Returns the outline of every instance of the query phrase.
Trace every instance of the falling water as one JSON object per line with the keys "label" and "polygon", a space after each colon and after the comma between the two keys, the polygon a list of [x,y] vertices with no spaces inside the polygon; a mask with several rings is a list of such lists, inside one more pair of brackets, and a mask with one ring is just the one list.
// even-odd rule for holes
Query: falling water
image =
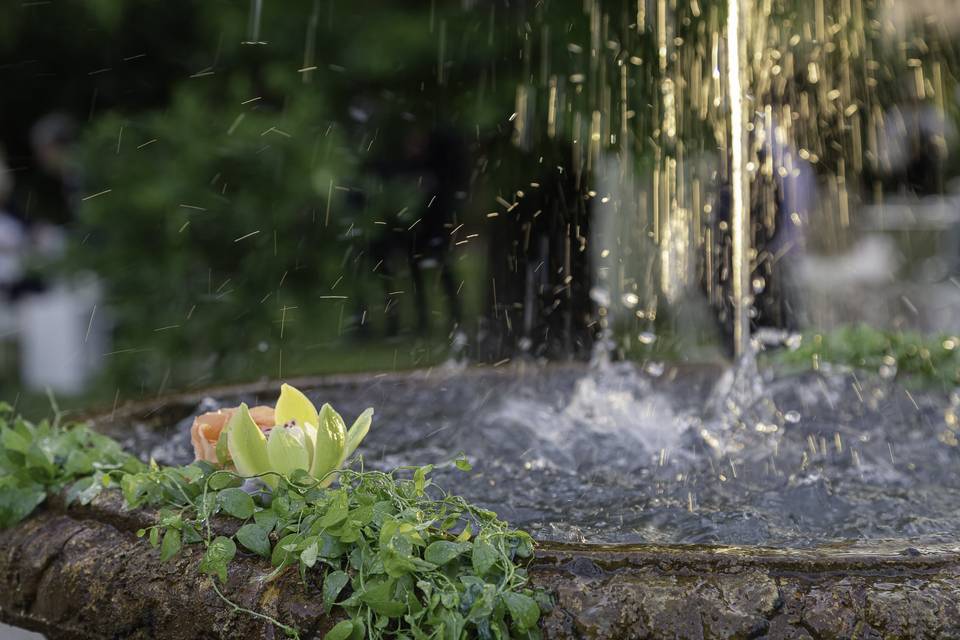
{"label": "falling water", "polygon": [[[490,289],[494,322],[533,356],[541,356],[530,343],[555,339],[562,355],[570,354],[569,319],[574,317],[602,340],[594,366],[507,367],[432,369],[401,377],[368,376],[310,391],[351,415],[373,403],[378,422],[363,450],[370,465],[383,467],[443,461],[464,449],[476,462],[476,475],[444,477],[443,483],[545,537],[564,540],[809,545],[831,540],[912,536],[953,539],[960,528],[957,405],[933,391],[906,391],[890,382],[825,369],[796,376],[775,375],[745,357],[737,368],[688,364],[705,359],[693,347],[732,340],[737,355],[745,356],[759,308],[794,239],[821,253],[841,254],[853,243],[866,208],[884,201],[883,172],[906,161],[891,133],[918,127],[924,107],[952,110],[960,68],[950,35],[925,1],[861,0],[641,0],[628,3],[583,2],[438,3],[419,27],[432,43],[417,54],[431,67],[412,92],[435,98],[453,127],[468,132],[482,156],[476,170],[473,209],[452,231],[452,256],[484,260],[475,247],[486,243],[504,267],[464,278],[464,288]],[[353,33],[370,16],[333,11],[335,3],[304,0],[306,31],[302,55],[285,68],[321,90],[334,72],[346,83],[378,88],[389,71],[401,98],[410,78],[401,67],[381,67],[382,51],[375,46],[365,64],[327,46],[321,12],[327,6],[327,30]],[[376,152],[376,131],[407,127],[406,120],[374,117],[383,95],[373,91],[352,101],[342,143],[312,114],[289,140],[316,139],[335,159],[337,144]],[[320,229],[349,217],[340,196],[357,187],[352,177],[316,171]],[[172,438],[138,434],[157,458],[175,462],[190,459],[189,416]],[[278,41],[272,4],[251,0],[244,34],[248,42]],[[283,108],[259,106],[271,126],[249,136],[255,149],[278,134],[272,118],[296,125],[296,100]],[[270,401],[270,397],[211,398],[183,416],[229,404]],[[459,111],[446,101],[457,90],[484,109]],[[350,224],[332,246],[344,247],[363,235]],[[931,135],[930,151],[946,147],[947,136]],[[673,354],[650,354],[673,339]],[[356,273],[377,271],[356,257]],[[510,349],[490,361],[505,366]]]}
{"label": "falling water", "polygon": [[749,355],[750,328],[750,235],[751,223],[749,210],[747,206],[749,185],[746,169],[745,141],[743,129],[745,120],[743,104],[741,45],[742,31],[741,27],[740,0],[728,0],[727,39],[728,44],[727,71],[729,90],[731,142],[731,213],[733,261],[732,288],[734,310],[733,327],[733,338],[735,354],[739,359]]}

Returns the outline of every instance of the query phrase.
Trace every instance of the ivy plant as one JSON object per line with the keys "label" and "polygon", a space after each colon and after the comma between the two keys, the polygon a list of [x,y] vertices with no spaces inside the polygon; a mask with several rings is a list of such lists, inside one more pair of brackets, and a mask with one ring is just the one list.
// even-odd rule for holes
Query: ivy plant
{"label": "ivy plant", "polygon": [[[550,603],[547,595],[530,587],[525,566],[533,554],[533,540],[527,533],[511,528],[493,513],[445,492],[429,478],[434,466],[402,467],[389,472],[365,470],[359,457],[339,472],[335,485],[301,470],[286,475],[271,471],[248,479],[201,460],[178,468],[143,463],[123,450],[116,442],[82,425],[44,421],[35,425],[2,406],[0,416],[0,526],[10,526],[27,517],[50,494],[64,492],[69,502],[89,503],[100,491],[119,489],[128,508],[154,507],[159,515],[154,525],[137,533],[159,549],[161,562],[176,557],[185,545],[202,545],[205,549],[198,569],[211,576],[213,589],[233,608],[270,621],[292,637],[300,637],[296,629],[264,614],[240,608],[224,594],[231,562],[240,554],[260,556],[272,566],[271,578],[289,570],[321,587],[321,604],[327,614],[337,608],[348,615],[325,635],[325,640],[394,638],[452,640],[468,638],[540,638],[538,621]],[[213,526],[213,518],[232,519],[238,524],[233,535],[218,534],[226,528]],[[470,465],[463,456],[450,463],[468,472]]]}

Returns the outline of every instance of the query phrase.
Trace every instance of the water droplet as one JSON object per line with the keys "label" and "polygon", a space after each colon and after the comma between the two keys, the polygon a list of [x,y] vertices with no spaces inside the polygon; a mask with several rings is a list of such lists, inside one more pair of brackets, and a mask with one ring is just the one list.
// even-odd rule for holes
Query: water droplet
{"label": "water droplet", "polygon": [[656,335],[650,332],[643,332],[638,335],[638,341],[644,345],[648,345],[652,344],[656,341],[657,337]]}

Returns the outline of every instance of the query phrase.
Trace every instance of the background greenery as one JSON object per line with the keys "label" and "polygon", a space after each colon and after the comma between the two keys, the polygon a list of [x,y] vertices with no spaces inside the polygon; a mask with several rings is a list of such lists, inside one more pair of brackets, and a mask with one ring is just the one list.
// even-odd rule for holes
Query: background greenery
{"label": "background greenery", "polygon": [[[29,126],[47,112],[66,111],[82,125],[77,154],[83,198],[62,273],[96,270],[106,285],[106,297],[93,320],[110,329],[113,341],[102,380],[75,405],[88,406],[208,384],[310,373],[401,368],[437,364],[450,356],[450,331],[437,269],[426,272],[433,332],[415,332],[408,274],[397,274],[403,329],[397,337],[385,338],[383,282],[370,258],[369,242],[377,224],[411,208],[410,180],[386,180],[370,167],[401,150],[410,131],[447,127],[463,138],[470,166],[469,189],[457,221],[463,225],[452,255],[472,358],[497,364],[514,354],[523,310],[522,273],[541,259],[518,250],[525,230],[488,217],[554,166],[589,167],[600,153],[580,139],[596,113],[604,113],[596,149],[625,156],[639,178],[630,187],[643,199],[646,179],[699,156],[716,154],[725,130],[721,86],[707,110],[690,90],[666,93],[700,72],[704,83],[713,82],[713,51],[722,44],[725,2],[671,3],[663,33],[651,2],[556,0],[537,2],[321,0],[135,0],[38,0],[0,5],[0,141],[6,149],[21,200],[28,199],[35,177],[28,142]],[[770,52],[791,52],[796,77],[765,88],[756,102],[808,102],[816,118],[804,119],[798,140],[825,158],[817,170],[829,180],[856,141],[826,86],[850,86],[853,98],[893,105],[903,97],[902,71],[941,66],[946,89],[955,87],[956,49],[933,23],[922,25],[899,47],[886,47],[881,3],[865,2],[866,19],[836,20],[844,3],[827,3],[830,42],[823,47],[807,32],[819,15],[810,3],[783,0],[764,4],[770,16],[752,72],[762,81]],[[707,319],[707,330],[685,328],[693,314],[666,302],[649,227],[628,219],[620,233],[623,271],[608,282],[613,293],[637,292],[645,318],[622,308],[610,322],[623,336],[622,357],[716,357],[724,329]],[[581,263],[568,272],[549,262],[547,290],[534,314],[546,317],[569,286],[569,309],[582,332],[559,341],[550,355],[585,355],[600,324],[589,291],[597,275]],[[553,238],[587,237],[594,216],[582,201],[594,186],[588,170],[545,233]],[[544,135],[552,82],[563,93],[556,140]],[[9,365],[0,372],[0,397],[29,404],[37,397],[22,397]],[[671,197],[680,198],[694,176],[705,189],[719,178],[688,168]],[[819,61],[822,80],[814,89],[802,81],[809,60]],[[676,136],[663,127],[668,102],[676,108]],[[715,306],[727,305],[723,282],[717,282]],[[516,219],[535,219],[538,210],[517,210]],[[492,348],[482,351],[476,344],[493,333]],[[956,103],[947,100],[949,118],[958,119]],[[641,4],[647,13],[643,27],[636,25]],[[847,166],[847,185],[860,180]],[[716,272],[724,248],[718,236]],[[657,335],[651,347],[637,336]],[[353,198],[362,189],[365,207]]]}

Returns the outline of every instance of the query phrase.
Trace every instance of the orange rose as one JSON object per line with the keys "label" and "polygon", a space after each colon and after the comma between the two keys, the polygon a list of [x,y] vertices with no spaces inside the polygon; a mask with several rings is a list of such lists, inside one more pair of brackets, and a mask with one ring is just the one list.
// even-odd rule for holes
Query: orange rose
{"label": "orange rose", "polygon": [[[238,407],[233,407],[203,414],[195,418],[191,428],[191,438],[197,460],[203,460],[217,464],[216,446],[222,431]],[[259,428],[264,431],[273,428],[275,424],[275,412],[273,407],[265,406],[255,406],[250,409],[251,416]]]}

